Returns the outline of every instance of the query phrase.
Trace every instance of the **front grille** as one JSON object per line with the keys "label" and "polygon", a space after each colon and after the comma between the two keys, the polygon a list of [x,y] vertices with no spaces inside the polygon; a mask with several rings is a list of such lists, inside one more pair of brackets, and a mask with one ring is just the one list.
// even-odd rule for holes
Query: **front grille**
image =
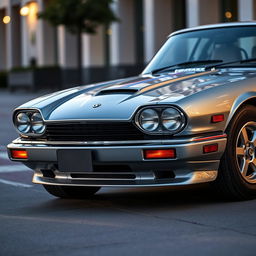
{"label": "front grille", "polygon": [[160,135],[147,135],[140,131],[134,124],[130,122],[126,122],[92,123],[66,123],[62,122],[60,123],[55,123],[47,124],[47,130],[46,128],[45,138],[50,141],[113,141],[136,140],[155,139],[159,139]]}

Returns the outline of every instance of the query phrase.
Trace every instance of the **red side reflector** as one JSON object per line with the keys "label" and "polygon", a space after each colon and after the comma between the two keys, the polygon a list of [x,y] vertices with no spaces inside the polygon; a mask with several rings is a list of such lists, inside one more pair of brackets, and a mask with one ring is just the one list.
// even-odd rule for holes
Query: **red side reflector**
{"label": "red side reflector", "polygon": [[144,159],[171,159],[176,158],[176,153],[175,149],[159,149],[155,150],[143,150],[144,155]]}
{"label": "red side reflector", "polygon": [[25,150],[11,150],[11,157],[14,159],[28,159],[27,151]]}
{"label": "red side reflector", "polygon": [[212,123],[216,123],[224,121],[224,115],[222,114],[218,114],[220,115],[213,115],[211,119],[211,121]]}
{"label": "red side reflector", "polygon": [[209,153],[218,151],[218,144],[210,144],[212,145],[207,145],[203,147],[203,153]]}

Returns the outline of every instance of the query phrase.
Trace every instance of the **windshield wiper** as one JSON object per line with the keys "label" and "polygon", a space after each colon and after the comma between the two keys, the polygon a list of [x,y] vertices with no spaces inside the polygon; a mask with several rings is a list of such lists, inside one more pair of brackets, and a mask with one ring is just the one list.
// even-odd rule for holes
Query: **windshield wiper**
{"label": "windshield wiper", "polygon": [[256,62],[256,58],[249,58],[251,59],[239,60],[228,62],[224,62],[216,65],[212,65],[205,67],[208,69],[210,69],[223,66],[230,65],[238,63],[239,64],[254,62]]}
{"label": "windshield wiper", "polygon": [[240,63],[247,63],[252,62],[256,62],[256,58],[251,58],[247,59],[240,61]]}
{"label": "windshield wiper", "polygon": [[200,60],[196,61],[190,61],[179,63],[172,65],[168,66],[153,70],[152,72],[151,70],[151,74],[153,75],[161,71],[164,71],[174,67],[180,67],[189,65],[198,64],[202,64],[200,65],[204,64],[213,63],[223,62],[223,60]]}

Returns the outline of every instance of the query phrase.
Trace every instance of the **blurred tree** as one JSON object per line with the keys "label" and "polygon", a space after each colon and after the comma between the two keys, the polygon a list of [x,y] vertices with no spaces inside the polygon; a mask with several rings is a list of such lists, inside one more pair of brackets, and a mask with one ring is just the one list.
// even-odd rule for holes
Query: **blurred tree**
{"label": "blurred tree", "polygon": [[97,30],[98,26],[103,25],[108,26],[111,22],[118,21],[118,19],[112,11],[110,5],[114,0],[52,0],[43,12],[39,13],[38,17],[46,20],[50,22],[53,26],[63,25],[72,33],[77,35],[77,43],[78,63],[79,79],[82,83],[82,34],[83,32],[91,34],[95,34]]}

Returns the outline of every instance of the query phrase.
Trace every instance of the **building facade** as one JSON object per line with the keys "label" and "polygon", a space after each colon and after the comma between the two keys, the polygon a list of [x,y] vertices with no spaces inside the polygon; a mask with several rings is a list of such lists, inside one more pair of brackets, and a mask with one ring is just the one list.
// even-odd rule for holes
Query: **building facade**
{"label": "building facade", "polygon": [[[152,58],[170,33],[178,29],[200,25],[231,21],[246,21],[255,19],[256,11],[256,0],[114,0],[112,7],[120,21],[112,24],[109,28],[100,27],[95,35],[84,34],[82,38],[82,46],[83,82],[86,83],[129,76],[140,72],[145,64]],[[62,87],[67,87],[77,84],[77,68],[78,58],[76,48],[76,36],[69,33],[65,27],[61,26],[55,28],[42,19],[37,19],[37,13],[45,9],[50,0],[37,0],[33,1],[21,0],[0,0],[0,71],[12,71],[25,69],[32,66],[41,69],[53,67],[58,67],[58,71],[61,78]]]}

